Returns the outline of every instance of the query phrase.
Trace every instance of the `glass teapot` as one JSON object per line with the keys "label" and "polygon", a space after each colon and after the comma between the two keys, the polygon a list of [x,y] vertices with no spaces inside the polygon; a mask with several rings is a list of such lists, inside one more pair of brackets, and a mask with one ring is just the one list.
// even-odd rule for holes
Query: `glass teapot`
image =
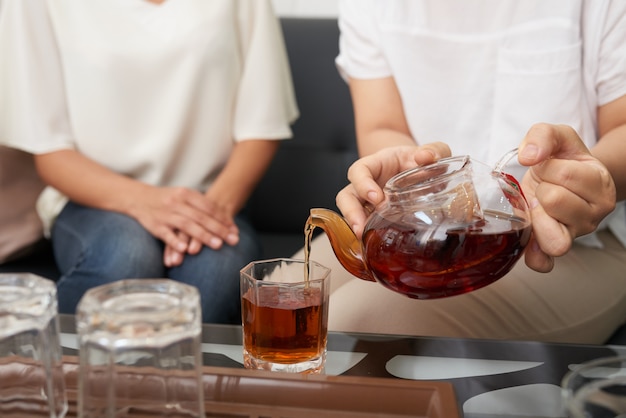
{"label": "glass teapot", "polygon": [[[416,299],[433,299],[465,293],[485,286],[504,276],[520,258],[531,236],[531,225],[528,205],[519,185],[514,177],[502,171],[505,159],[494,168],[473,160],[468,156],[457,156],[444,159],[397,174],[387,182],[384,188],[385,199],[370,215],[365,225],[362,240],[358,240],[344,218],[331,210],[318,208],[311,209],[306,229],[309,239],[313,229],[318,226],[327,234],[336,257],[349,272],[364,280],[376,281],[394,291]],[[510,153],[505,156],[507,161],[514,154]]]}

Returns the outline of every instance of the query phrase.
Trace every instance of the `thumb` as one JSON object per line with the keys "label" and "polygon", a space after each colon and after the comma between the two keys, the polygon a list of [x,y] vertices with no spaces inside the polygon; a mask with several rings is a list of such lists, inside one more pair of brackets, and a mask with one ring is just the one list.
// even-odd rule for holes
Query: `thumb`
{"label": "thumb", "polygon": [[555,158],[573,160],[587,160],[590,156],[590,152],[577,133],[572,127],[565,125],[556,125],[541,123],[532,126],[528,132],[520,145],[518,159],[520,163],[525,166],[530,166],[538,164],[551,158]]}

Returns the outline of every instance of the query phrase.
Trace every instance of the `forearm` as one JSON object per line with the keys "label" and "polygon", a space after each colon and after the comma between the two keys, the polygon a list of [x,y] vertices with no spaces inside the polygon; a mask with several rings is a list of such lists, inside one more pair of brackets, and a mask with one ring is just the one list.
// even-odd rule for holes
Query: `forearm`
{"label": "forearm", "polygon": [[122,175],[116,173],[108,169],[74,150],[63,150],[34,156],[38,172],[44,182],[55,188],[75,202],[92,207],[129,214],[131,210],[133,203],[141,193],[145,192],[147,185]]}
{"label": "forearm", "polygon": [[626,164],[623,163],[626,159],[626,96],[621,97],[598,108],[598,128],[600,139],[591,151],[593,155],[607,167],[614,181],[616,188],[616,197],[618,201],[626,199]]}
{"label": "forearm", "polygon": [[401,98],[393,77],[379,79],[350,79],[349,83],[355,114],[355,122],[358,150],[361,157],[372,154],[384,148],[398,146],[415,145],[416,141],[412,137],[405,116]]}
{"label": "forearm", "polygon": [[359,156],[361,157],[372,154],[382,149],[397,146],[417,145],[416,144],[415,140],[407,134],[396,130],[380,128],[359,136],[357,141],[358,145]]}
{"label": "forearm", "polygon": [[604,134],[596,146],[592,147],[592,154],[606,166],[611,174],[615,183],[618,201],[626,199],[626,124],[614,128]]}
{"label": "forearm", "polygon": [[280,140],[245,140],[236,144],[226,165],[206,193],[212,200],[220,202],[220,205],[226,208],[234,215],[244,206],[250,195],[267,170],[280,144]]}

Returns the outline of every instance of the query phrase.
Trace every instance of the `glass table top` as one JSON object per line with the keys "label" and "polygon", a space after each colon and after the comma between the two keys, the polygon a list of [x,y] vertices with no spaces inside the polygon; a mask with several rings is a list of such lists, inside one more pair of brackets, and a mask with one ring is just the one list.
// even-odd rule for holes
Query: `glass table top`
{"label": "glass table top", "polygon": [[[626,353],[626,346],[604,346],[542,343],[538,342],[419,337],[330,332],[325,375],[382,377],[430,381],[447,381],[453,384],[458,403],[466,418],[517,417],[559,418],[565,416],[562,410],[560,388],[560,381],[566,372],[574,366],[590,359]],[[242,341],[241,328],[237,326],[204,324],[203,329],[203,359],[206,366],[243,368]],[[73,316],[61,315],[61,340],[65,354],[77,354],[78,345]]]}

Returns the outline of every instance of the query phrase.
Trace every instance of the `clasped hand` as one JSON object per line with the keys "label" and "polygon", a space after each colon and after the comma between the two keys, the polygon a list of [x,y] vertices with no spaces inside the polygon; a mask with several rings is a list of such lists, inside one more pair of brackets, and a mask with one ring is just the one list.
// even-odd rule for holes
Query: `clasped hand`
{"label": "clasped hand", "polygon": [[203,245],[217,250],[225,243],[229,245],[235,245],[239,240],[239,231],[235,223],[233,214],[226,208],[196,190],[179,187],[150,187],[142,202],[135,210],[134,216],[151,234],[165,242],[164,263],[168,268],[181,264],[185,254],[197,254],[201,249]]}
{"label": "clasped hand", "polygon": [[[530,207],[533,233],[525,255],[525,262],[531,268],[540,272],[550,272],[554,265],[554,257],[562,256],[569,251],[575,238],[593,232],[598,226],[601,220],[616,207],[616,188],[608,169],[594,157],[573,129],[563,125],[537,124],[530,129],[520,144],[518,161],[529,168],[520,183]],[[438,142],[417,146],[403,146],[387,148],[358,160],[348,170],[349,185],[339,192],[336,199],[337,206],[360,239],[370,210],[384,199],[382,188],[388,179],[400,172],[420,165],[427,164],[451,155],[449,147],[445,143]]]}

